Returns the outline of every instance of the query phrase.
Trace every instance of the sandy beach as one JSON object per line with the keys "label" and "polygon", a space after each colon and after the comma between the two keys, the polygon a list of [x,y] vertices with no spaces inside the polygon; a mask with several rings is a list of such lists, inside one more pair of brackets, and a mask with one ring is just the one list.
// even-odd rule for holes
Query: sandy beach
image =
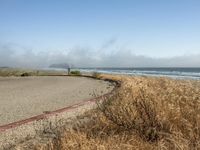
{"label": "sandy beach", "polygon": [[82,101],[88,99],[93,98],[93,92],[97,95],[102,95],[111,91],[113,87],[108,82],[82,77],[0,77],[0,125],[8,124],[9,123],[31,117],[36,115],[41,114],[47,111],[51,111],[66,107],[71,105]]}

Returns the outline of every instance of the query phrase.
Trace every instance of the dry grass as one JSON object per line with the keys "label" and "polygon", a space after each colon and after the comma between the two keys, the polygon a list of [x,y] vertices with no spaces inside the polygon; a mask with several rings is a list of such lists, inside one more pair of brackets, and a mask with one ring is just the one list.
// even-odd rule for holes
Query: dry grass
{"label": "dry grass", "polygon": [[86,123],[80,123],[75,126],[73,130],[66,131],[60,142],[61,149],[200,149],[200,88],[199,83],[192,81],[181,81],[163,78],[132,77],[124,77],[122,80],[122,87],[110,98],[104,100],[102,104],[98,104],[99,110],[95,110],[86,116],[91,119]]}
{"label": "dry grass", "polygon": [[0,75],[1,77],[16,76],[39,76],[54,75],[67,75],[67,72],[61,71],[45,70],[47,71],[43,70],[37,70],[25,69],[9,68],[0,68]]}
{"label": "dry grass", "polygon": [[101,76],[101,78],[117,80],[121,82],[121,87],[116,91],[112,97],[103,99],[102,103],[98,102],[98,109],[92,110],[79,117],[77,121],[72,128],[67,128],[60,133],[56,137],[47,149],[58,149],[62,150],[69,149],[81,150],[97,149],[101,150],[114,149],[142,149],[146,150],[161,149],[178,149],[182,150],[195,149],[200,149],[200,85],[199,81],[190,81],[176,80],[164,78],[142,77],[134,77],[112,76],[106,75],[108,76]]}

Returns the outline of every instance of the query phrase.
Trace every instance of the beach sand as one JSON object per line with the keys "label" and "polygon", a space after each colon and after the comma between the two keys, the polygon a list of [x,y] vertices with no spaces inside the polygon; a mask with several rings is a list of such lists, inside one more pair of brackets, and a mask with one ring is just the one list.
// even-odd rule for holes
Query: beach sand
{"label": "beach sand", "polygon": [[24,119],[37,115],[41,114],[47,111],[51,111],[55,110],[72,105],[77,103],[94,97],[94,93],[97,95],[102,95],[111,91],[114,87],[108,82],[82,77],[49,77],[44,77],[0,77],[0,125],[8,124],[9,123]]}

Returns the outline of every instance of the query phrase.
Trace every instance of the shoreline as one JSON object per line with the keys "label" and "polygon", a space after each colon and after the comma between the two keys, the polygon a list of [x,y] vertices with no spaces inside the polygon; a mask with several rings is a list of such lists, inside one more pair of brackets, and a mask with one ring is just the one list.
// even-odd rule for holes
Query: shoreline
{"label": "shoreline", "polygon": [[114,68],[114,72],[111,68],[111,70],[104,70],[92,69],[94,70],[86,69],[78,69],[82,72],[90,74],[93,72],[101,73],[101,74],[118,75],[122,75],[136,77],[144,76],[151,77],[164,77],[173,79],[188,80],[200,80],[200,68],[198,68],[199,70],[199,72],[193,72],[195,73],[189,72],[178,72],[172,71],[167,72],[151,71],[142,71],[136,70],[133,72],[129,72],[132,70],[115,70]]}

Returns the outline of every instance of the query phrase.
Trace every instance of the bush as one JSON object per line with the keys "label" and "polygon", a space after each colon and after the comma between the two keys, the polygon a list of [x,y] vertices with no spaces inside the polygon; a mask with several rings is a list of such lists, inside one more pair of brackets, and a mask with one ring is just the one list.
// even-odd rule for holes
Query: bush
{"label": "bush", "polygon": [[[107,119],[102,119],[110,128],[115,125],[114,129],[106,131],[105,126],[101,129],[98,121],[95,121],[98,126],[93,134],[97,135],[98,127],[102,131],[104,135],[108,135],[112,131],[119,135],[119,141],[123,132],[127,139],[119,142],[123,143],[130,137],[134,135],[138,135],[137,140],[140,142],[130,143],[135,146],[138,143],[140,149],[145,149],[142,145],[148,142],[151,146],[155,146],[155,149],[200,149],[200,95],[200,82],[174,80],[165,78],[136,77],[134,78],[128,78],[122,82],[122,86],[118,92],[108,99],[104,99],[102,103],[97,103],[99,109],[105,117]],[[96,118],[103,118],[99,116]],[[95,124],[92,128],[96,127]],[[102,132],[100,132],[101,136]],[[150,149],[150,147],[146,149]]]}
{"label": "bush", "polygon": [[[157,117],[156,103],[152,100],[152,96],[146,93],[148,92],[143,90],[145,89],[139,89],[138,94],[137,96],[129,95],[133,91],[130,89],[126,89],[126,91],[118,92],[108,99],[105,99],[102,104],[98,104],[98,107],[108,120],[117,125],[120,129],[124,131],[129,130],[129,131],[133,130],[137,132],[144,140],[153,142],[158,140],[160,137],[159,138],[159,133],[162,129],[159,121]],[[124,97],[128,98],[124,100]]]}
{"label": "bush", "polygon": [[30,73],[26,72],[25,72],[21,74],[21,78],[22,77],[30,76]]}
{"label": "bush", "polygon": [[79,75],[77,76],[81,75],[81,72],[77,70],[73,71],[71,71],[70,74],[73,75]]}

